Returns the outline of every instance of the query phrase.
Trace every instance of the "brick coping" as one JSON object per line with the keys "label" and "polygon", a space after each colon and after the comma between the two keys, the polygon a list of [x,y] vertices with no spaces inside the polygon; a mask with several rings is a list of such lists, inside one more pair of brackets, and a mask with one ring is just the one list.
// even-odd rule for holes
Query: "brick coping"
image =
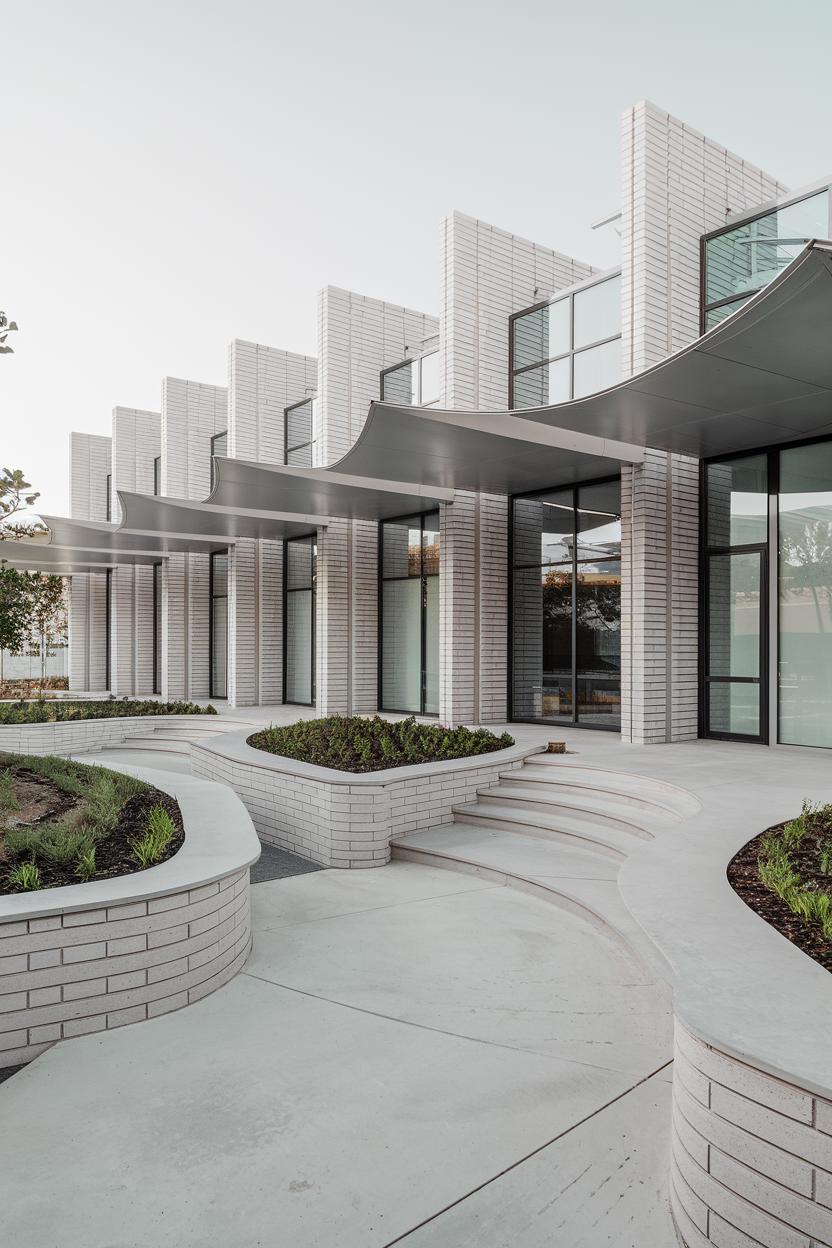
{"label": "brick coping", "polygon": [[332,785],[363,787],[384,786],[395,783],[421,779],[435,775],[440,777],[449,773],[516,762],[544,750],[542,745],[517,744],[502,750],[467,756],[460,758],[359,773],[328,768],[260,750],[248,744],[248,737],[262,729],[254,728],[202,738],[197,744],[201,753],[216,754],[230,761]]}
{"label": "brick coping", "polygon": [[179,802],[186,834],[182,847],[172,858],[146,870],[105,880],[99,880],[29,893],[16,893],[0,897],[0,923],[127,904],[199,887],[249,867],[260,856],[260,843],[248,812],[236,794],[226,785],[173,772],[108,763],[108,768],[133,775],[172,795]]}

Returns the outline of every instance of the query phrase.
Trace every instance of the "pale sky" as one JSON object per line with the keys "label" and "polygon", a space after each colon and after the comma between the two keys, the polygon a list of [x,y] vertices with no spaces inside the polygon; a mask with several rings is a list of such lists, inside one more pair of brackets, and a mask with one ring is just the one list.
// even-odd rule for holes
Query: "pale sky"
{"label": "pale sky", "polygon": [[591,231],[590,222],[619,209],[618,125],[624,108],[646,97],[794,187],[832,173],[828,136],[832,89],[824,30],[829,9],[821,0],[673,3],[458,0],[323,0],[319,3],[194,0],[30,0],[5,6],[0,21],[0,74],[4,118],[0,132],[0,307],[20,323],[13,355],[0,356],[0,465],[25,469],[48,513],[68,508],[68,431],[109,433],[112,408],[119,404],[158,410],[163,374],[226,385],[227,343],[236,336],[314,355],[316,292],[330,283],[429,312],[438,312],[438,223],[454,207],[605,268],[618,261],[615,231]]}

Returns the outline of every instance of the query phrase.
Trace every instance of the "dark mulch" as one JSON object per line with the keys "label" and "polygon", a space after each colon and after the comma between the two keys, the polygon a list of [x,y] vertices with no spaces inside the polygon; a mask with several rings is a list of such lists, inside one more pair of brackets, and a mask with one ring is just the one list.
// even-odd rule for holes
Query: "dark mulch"
{"label": "dark mulch", "polygon": [[[143,870],[133,853],[131,842],[142,838],[146,831],[146,815],[154,805],[161,805],[170,815],[177,830],[160,861],[168,861],[181,847],[185,838],[184,827],[179,806],[175,799],[166,793],[151,786],[130,798],[121,809],[119,824],[109,833],[96,841],[96,869],[95,880],[113,878]],[[72,864],[56,864],[38,857],[41,887],[45,889],[80,883]],[[54,791],[55,805],[27,826],[33,826],[47,819],[57,819],[81,799],[64,794],[47,780],[17,767],[15,773],[25,778],[27,784],[36,780]],[[0,880],[0,894],[9,891],[4,880]]]}
{"label": "dark mulch", "polygon": [[[758,864],[764,837],[770,833],[780,833],[786,824],[777,824],[743,846],[728,866],[728,881],[746,904],[789,940],[832,973],[832,942],[825,938],[819,925],[794,914],[783,900],[764,886],[759,877]],[[815,837],[808,832],[800,849],[790,852],[791,859],[806,884],[814,882],[825,891],[830,891],[830,878],[817,874],[817,846]]]}

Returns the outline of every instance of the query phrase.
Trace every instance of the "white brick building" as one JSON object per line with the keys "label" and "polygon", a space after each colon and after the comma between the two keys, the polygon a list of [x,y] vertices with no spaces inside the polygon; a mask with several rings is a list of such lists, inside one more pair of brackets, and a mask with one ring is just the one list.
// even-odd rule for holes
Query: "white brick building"
{"label": "white brick building", "polygon": [[[173,698],[227,698],[232,705],[314,703],[322,714],[410,711],[453,723],[525,719],[608,728],[634,743],[687,740],[701,733],[792,744],[832,745],[832,577],[811,526],[832,525],[832,449],[810,438],[827,417],[765,404],[764,360],[746,358],[748,394],[722,367],[732,326],[752,325],[749,311],[692,352],[689,347],[782,275],[811,240],[830,237],[827,183],[790,194],[777,180],[647,102],[626,112],[621,129],[620,265],[607,271],[454,211],[441,222],[436,309],[421,312],[328,286],[319,295],[316,358],[235,339],[229,349],[227,389],[166,377],[157,414],[116,407],[112,439],[71,434],[72,518],[122,524],[104,567],[74,545],[70,621],[70,687]],[[160,496],[156,528],[134,525],[135,500],[121,517],[119,492]],[[129,542],[137,561],[118,564]]]}

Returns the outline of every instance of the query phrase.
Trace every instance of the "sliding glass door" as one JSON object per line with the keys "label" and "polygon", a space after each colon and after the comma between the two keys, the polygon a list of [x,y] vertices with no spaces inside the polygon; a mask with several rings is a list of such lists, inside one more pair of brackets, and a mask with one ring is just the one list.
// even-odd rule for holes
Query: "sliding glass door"
{"label": "sliding glass door", "polygon": [[620,604],[621,600],[620,525],[620,481],[616,480],[537,493],[512,499],[512,609],[511,716],[515,719],[611,728],[620,728]]}
{"label": "sliding glass door", "polygon": [[284,544],[284,703],[312,706],[315,702],[315,603],[317,546],[315,536],[287,540]]}
{"label": "sliding glass door", "polygon": [[380,540],[379,703],[382,710],[423,714],[439,714],[438,660],[439,656],[439,512],[382,522]]}

